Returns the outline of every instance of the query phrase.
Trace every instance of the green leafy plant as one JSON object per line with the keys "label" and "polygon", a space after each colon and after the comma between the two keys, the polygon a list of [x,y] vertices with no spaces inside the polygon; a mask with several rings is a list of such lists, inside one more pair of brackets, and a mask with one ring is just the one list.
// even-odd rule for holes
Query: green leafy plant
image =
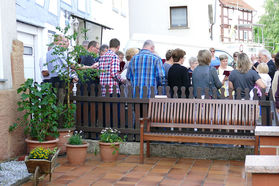
{"label": "green leafy plant", "polygon": [[62,106],[57,105],[56,89],[54,89],[50,83],[38,84],[37,82],[33,82],[33,79],[27,79],[24,84],[23,84],[17,89],[17,93],[20,94],[20,101],[18,101],[18,111],[24,112],[23,118],[18,118],[16,123],[9,127],[10,132],[14,130],[19,126],[25,126],[24,130],[25,134],[29,134],[31,138],[41,141],[45,141],[46,136],[58,137],[58,121],[59,115],[62,110]]}
{"label": "green leafy plant", "polygon": [[[111,145],[114,149],[113,153],[111,154],[115,154],[117,150],[118,152],[119,150],[119,149],[114,143],[120,142],[124,142],[126,140],[126,136],[125,135],[123,139],[118,135],[120,135],[120,131],[116,129],[108,128],[106,128],[101,131],[100,140],[100,142],[107,143],[112,143]],[[96,152],[95,153],[96,155]]]}
{"label": "green leafy plant", "polygon": [[[64,56],[64,60],[67,62],[60,68],[56,65],[54,70],[60,69],[59,74],[60,79],[64,81],[65,85],[64,87],[66,95],[63,96],[61,98],[58,102],[63,104],[63,109],[62,116],[63,118],[59,124],[59,127],[66,128],[73,128],[75,121],[74,116],[76,108],[75,104],[70,102],[70,95],[72,91],[71,87],[71,83],[72,79],[71,74],[75,73],[79,79],[80,82],[84,82],[89,79],[94,80],[99,74],[99,70],[90,68],[85,69],[83,65],[78,64],[78,59],[82,56],[90,55],[94,57],[94,58],[98,56],[93,53],[87,52],[82,45],[77,44],[71,47],[65,47],[61,45],[57,45],[51,44],[53,49],[53,55]],[[66,38],[74,43],[78,43],[77,41],[79,34],[78,32],[74,31],[73,34],[68,35],[70,28],[70,24],[63,29],[59,27],[56,27],[57,30],[64,35],[65,39]],[[54,43],[58,41],[61,36],[56,34],[54,37],[55,38]],[[83,29],[80,34],[83,34],[89,30]],[[64,98],[66,96],[67,103],[64,105]],[[56,60],[55,59],[49,62],[52,63]],[[86,79],[83,77],[88,77]],[[67,55],[65,56],[65,52]]]}
{"label": "green leafy plant", "polygon": [[[119,135],[120,133],[121,132],[116,129],[108,128],[106,128],[101,131],[100,140],[101,142],[108,143],[122,142],[124,141]],[[124,138],[125,140],[125,137]]]}
{"label": "green leafy plant", "polygon": [[83,144],[82,135],[81,136],[82,131],[79,132],[75,131],[75,133],[69,138],[68,143],[68,144],[73,145],[82,145]]}
{"label": "green leafy plant", "polygon": [[33,149],[29,154],[28,158],[31,159],[40,159],[51,160],[52,156],[56,153],[57,149],[57,147],[53,150],[44,148],[42,147],[37,147]]}

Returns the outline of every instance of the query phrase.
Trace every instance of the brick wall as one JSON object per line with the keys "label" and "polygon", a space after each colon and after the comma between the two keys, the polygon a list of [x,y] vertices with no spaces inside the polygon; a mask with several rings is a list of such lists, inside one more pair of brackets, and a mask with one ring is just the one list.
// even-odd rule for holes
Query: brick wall
{"label": "brick wall", "polygon": [[278,137],[276,136],[260,136],[260,155],[279,155],[279,135]]}
{"label": "brick wall", "polygon": [[255,135],[259,137],[259,145],[260,155],[279,155],[279,127],[277,126],[257,126],[255,130]]}
{"label": "brick wall", "polygon": [[22,127],[18,129],[11,133],[8,132],[9,126],[16,122],[16,118],[22,116],[22,113],[17,112],[17,102],[19,98],[16,90],[24,81],[23,55],[23,43],[17,40],[14,40],[13,43],[11,57],[12,73],[13,85],[13,89],[4,90],[0,90],[0,150],[0,160],[3,160],[14,157],[21,154],[25,152],[25,144],[24,140],[25,138]]}

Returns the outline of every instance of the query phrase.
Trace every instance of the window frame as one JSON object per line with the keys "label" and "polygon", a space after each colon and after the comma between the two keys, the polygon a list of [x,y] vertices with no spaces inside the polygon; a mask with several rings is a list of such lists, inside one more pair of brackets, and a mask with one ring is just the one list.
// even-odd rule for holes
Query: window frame
{"label": "window frame", "polygon": [[120,10],[118,9],[122,7],[117,7],[118,4],[116,3],[120,0],[115,1],[117,0],[112,0],[112,9],[115,13],[119,14]]}
{"label": "window frame", "polygon": [[61,0],[66,4],[72,6],[72,0]]}
{"label": "window frame", "polygon": [[[77,6],[78,11],[82,12],[87,13],[87,0],[78,0],[77,3],[78,3]],[[80,2],[83,1],[84,3],[84,7],[82,7]]]}
{"label": "window frame", "polygon": [[[169,8],[170,14],[170,29],[187,29],[189,28],[188,17],[188,6],[184,5],[186,6],[170,6],[170,10]],[[186,10],[186,20],[185,18],[186,22],[186,26],[173,26],[172,23],[172,9],[176,9],[179,8],[185,8]]]}
{"label": "window frame", "polygon": [[101,4],[103,4],[103,0],[94,0],[97,2]]}
{"label": "window frame", "polygon": [[[55,0],[54,3],[50,4],[50,1],[49,3],[48,12],[56,16],[58,16],[58,11],[59,9],[58,4],[58,0]],[[50,7],[50,5],[54,5],[54,7]],[[54,10],[56,11],[53,11]]]}
{"label": "window frame", "polygon": [[249,34],[247,30],[244,30],[243,33],[243,39],[246,43],[249,39]]}
{"label": "window frame", "polygon": [[43,7],[45,6],[45,0],[40,0],[42,1],[39,0],[35,0],[35,3],[40,6]]}

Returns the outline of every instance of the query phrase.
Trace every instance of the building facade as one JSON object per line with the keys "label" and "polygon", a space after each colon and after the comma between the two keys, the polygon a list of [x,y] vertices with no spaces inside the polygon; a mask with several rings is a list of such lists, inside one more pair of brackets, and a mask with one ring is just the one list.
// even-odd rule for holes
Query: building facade
{"label": "building facade", "polygon": [[253,20],[253,13],[254,9],[249,5],[243,1],[241,0],[236,1],[220,0],[220,6],[221,12],[220,16],[221,22],[220,26],[221,32],[221,41],[224,42],[244,42],[249,43],[253,42],[253,32],[252,28]]}
{"label": "building facade", "polygon": [[79,44],[86,39],[90,41],[94,40],[100,43],[108,43],[111,38],[117,37],[123,44],[127,42],[129,33],[128,0],[47,0],[16,0],[17,38],[24,42],[24,64],[25,78],[33,78],[36,82],[41,82],[41,76],[39,64],[39,60],[46,54],[48,45],[52,42],[54,33],[58,33],[56,26],[63,28],[67,25],[71,25],[71,29],[76,29],[80,32],[84,29],[88,30],[85,34],[81,35],[78,39]]}
{"label": "building facade", "polygon": [[[231,56],[234,51],[239,51],[240,47],[249,43],[253,43],[252,27],[251,26],[253,22],[253,13],[254,9],[242,0],[198,0],[194,1],[188,0],[152,0],[154,1],[143,0],[139,1],[135,0],[129,0],[130,22],[130,40],[127,46],[129,47],[135,45],[139,48],[145,39],[152,39],[155,43],[155,49],[160,56],[164,58],[165,53],[168,49],[181,48],[187,51],[186,57],[196,56],[199,49],[207,49],[211,47],[218,49],[227,51]],[[250,24],[250,28],[246,26]]]}

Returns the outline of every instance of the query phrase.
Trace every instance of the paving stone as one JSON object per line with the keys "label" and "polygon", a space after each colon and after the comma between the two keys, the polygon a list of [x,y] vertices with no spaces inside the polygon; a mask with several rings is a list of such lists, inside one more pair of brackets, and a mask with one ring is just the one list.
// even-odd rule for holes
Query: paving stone
{"label": "paving stone", "polygon": [[169,185],[174,186],[179,186],[182,182],[182,180],[167,179],[164,179],[160,184],[160,186],[162,185],[163,186],[171,186]]}
{"label": "paving stone", "polygon": [[[111,163],[105,163],[100,161],[99,157],[89,154],[87,157],[88,159],[84,165],[80,166],[72,166],[65,162],[65,156],[60,161],[60,157],[57,158],[60,164],[55,170],[52,176],[52,181],[48,183],[48,176],[39,184],[43,186],[47,185],[56,186],[64,185],[71,186],[83,186],[90,185],[103,186],[110,185],[121,186],[138,185],[142,186],[147,185],[151,186],[156,185],[169,185],[173,186],[178,185],[185,185],[189,186],[200,185],[208,186],[215,185],[233,186],[246,185],[244,165],[244,161],[208,160],[198,160],[186,158],[164,158],[156,157],[146,158],[145,164],[138,164],[138,156],[135,155],[131,156],[122,155],[117,162]],[[247,185],[251,184],[251,174],[247,174]],[[22,185],[25,186],[30,186],[34,184],[30,181]]]}

